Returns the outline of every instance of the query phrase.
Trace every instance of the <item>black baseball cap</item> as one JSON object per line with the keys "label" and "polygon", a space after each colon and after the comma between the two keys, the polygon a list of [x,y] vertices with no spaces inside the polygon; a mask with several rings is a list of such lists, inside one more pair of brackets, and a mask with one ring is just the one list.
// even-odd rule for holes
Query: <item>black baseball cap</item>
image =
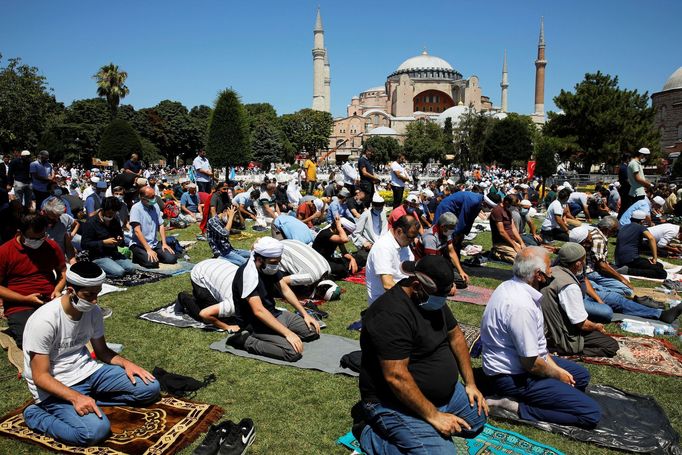
{"label": "black baseball cap", "polygon": [[[404,261],[401,265],[401,269],[406,275],[415,276],[433,295],[445,295],[449,293],[454,283],[454,274],[452,266],[442,255],[428,255],[417,261]],[[435,292],[433,290],[435,283]]]}

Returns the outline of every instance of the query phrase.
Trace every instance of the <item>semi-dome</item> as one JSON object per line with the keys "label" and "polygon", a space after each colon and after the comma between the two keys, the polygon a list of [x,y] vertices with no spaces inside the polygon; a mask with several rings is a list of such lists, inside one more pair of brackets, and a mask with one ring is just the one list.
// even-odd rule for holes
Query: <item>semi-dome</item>
{"label": "semi-dome", "polygon": [[367,134],[370,135],[386,135],[384,136],[397,135],[397,131],[389,127],[383,126],[381,126],[370,130]]}
{"label": "semi-dome", "polygon": [[450,107],[438,115],[437,121],[441,124],[444,124],[447,118],[451,119],[453,125],[458,125],[461,117],[466,114],[470,112],[470,108],[460,103],[459,105]]}
{"label": "semi-dome", "polygon": [[360,93],[378,92],[385,92],[385,86],[376,86],[363,91],[363,92]]}
{"label": "semi-dome", "polygon": [[453,70],[452,66],[442,58],[430,55],[429,55],[426,50],[420,55],[412,57],[406,60],[398,67],[396,71],[400,71],[418,69],[438,69]]}
{"label": "semi-dome", "polygon": [[682,67],[680,67],[670,76],[666,82],[663,87],[663,91],[678,89],[682,88]]}

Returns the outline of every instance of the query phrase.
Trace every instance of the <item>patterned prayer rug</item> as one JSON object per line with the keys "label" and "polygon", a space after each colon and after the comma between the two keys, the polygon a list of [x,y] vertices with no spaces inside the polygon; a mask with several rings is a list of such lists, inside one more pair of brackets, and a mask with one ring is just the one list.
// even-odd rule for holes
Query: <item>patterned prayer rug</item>
{"label": "patterned prayer rug", "polygon": [[26,426],[23,417],[23,410],[28,403],[0,419],[0,435],[20,440],[55,452],[88,455],[173,455],[196,440],[208,427],[222,416],[223,411],[219,406],[193,402],[174,397],[165,397],[149,407],[139,408],[124,406],[101,406],[111,423],[112,434],[98,446],[88,447],[70,446],[59,442],[50,437],[35,433]]}
{"label": "patterned prayer rug", "polygon": [[365,270],[363,267],[363,269],[359,271],[355,274],[347,277],[342,280],[344,281],[357,284],[359,284],[365,286],[366,284],[366,279]]}
{"label": "patterned prayer rug", "polygon": [[155,282],[167,277],[168,275],[159,273],[140,270],[136,270],[134,273],[126,275],[120,278],[107,278],[106,282],[112,285],[120,287],[130,287]]}
{"label": "patterned prayer rug", "polygon": [[[563,455],[563,452],[538,442],[514,432],[505,430],[486,424],[483,431],[474,439],[468,439],[453,437],[454,447],[453,454],[484,455],[506,455],[510,454],[521,455]],[[336,440],[340,444],[359,453],[363,453],[358,442],[350,432]]]}
{"label": "patterned prayer rug", "polygon": [[656,338],[610,335],[619,342],[619,351],[613,358],[599,357],[578,357],[581,362],[605,365],[642,373],[654,374],[664,376],[682,377],[682,354],[668,341]]}
{"label": "patterned prayer rug", "polygon": [[17,368],[19,377],[22,375],[24,367],[24,362],[23,351],[19,349],[14,339],[8,334],[4,330],[0,330],[0,346],[3,350],[7,351],[8,359],[11,364]]}
{"label": "patterned prayer rug", "polygon": [[477,305],[486,306],[494,290],[476,286],[470,285],[463,289],[457,289],[455,296],[449,296],[448,300],[473,304]]}

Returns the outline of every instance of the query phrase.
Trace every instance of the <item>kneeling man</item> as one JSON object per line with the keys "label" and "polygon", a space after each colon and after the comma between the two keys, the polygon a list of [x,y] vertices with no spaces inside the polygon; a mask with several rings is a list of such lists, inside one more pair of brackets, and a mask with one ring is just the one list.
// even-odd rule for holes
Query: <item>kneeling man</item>
{"label": "kneeling man", "polygon": [[601,411],[598,404],[584,393],[590,378],[588,370],[573,362],[549,355],[544,332],[544,319],[540,303],[543,295],[538,291],[550,283],[552,272],[550,268],[549,253],[543,247],[526,247],[517,254],[513,266],[513,278],[500,284],[492,295],[484,311],[481,330],[483,370],[492,382],[492,386],[503,399],[487,400],[490,407],[497,406],[517,414],[522,420],[541,421],[594,429],[601,417]]}
{"label": "kneeling man", "polygon": [[[407,276],[378,298],[363,314],[361,338],[362,360],[359,384],[366,424],[359,439],[363,451],[368,454],[420,453],[425,454],[456,453],[451,436],[471,438],[480,433],[486,421],[487,404],[475,384],[466,340],[445,300],[453,285],[454,274],[445,257],[433,255],[425,257],[418,262],[406,261],[401,265]],[[460,372],[465,385],[457,381]]]}
{"label": "kneeling man", "polygon": [[[83,446],[91,446],[106,438],[110,431],[110,423],[99,407],[103,405],[145,405],[157,400],[160,393],[159,384],[149,372],[112,351],[106,346],[102,313],[97,304],[97,298],[106,276],[99,266],[91,262],[77,262],[66,273],[67,293],[41,306],[29,319],[25,327],[23,348],[25,364],[25,379],[36,402],[25,409],[24,418],[28,427],[39,433],[45,434],[67,444]],[[93,360],[86,346],[88,340],[92,344],[96,356],[102,363]]]}

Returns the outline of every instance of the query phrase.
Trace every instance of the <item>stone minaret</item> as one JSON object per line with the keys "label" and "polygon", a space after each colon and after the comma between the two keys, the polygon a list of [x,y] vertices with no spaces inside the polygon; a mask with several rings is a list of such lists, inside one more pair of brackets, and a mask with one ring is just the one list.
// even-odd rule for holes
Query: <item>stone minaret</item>
{"label": "stone minaret", "polygon": [[501,87],[501,112],[507,112],[508,108],[508,97],[507,90],[509,85],[508,81],[507,64],[507,54],[505,48],[504,54],[502,74],[502,80],[500,85]]}
{"label": "stone minaret", "polygon": [[330,68],[327,50],[325,48],[324,69],[324,86],[325,108],[325,112],[331,112],[330,99],[331,101],[330,90],[331,81],[330,72]]}
{"label": "stone minaret", "polygon": [[316,21],[314,29],[314,47],[312,51],[313,59],[313,94],[312,109],[322,111],[326,111],[325,90],[325,58],[326,52],[324,44],[324,32],[319,8],[318,7]]}
{"label": "stone minaret", "polygon": [[547,64],[545,57],[544,18],[541,18],[541,24],[538,47],[538,55],[535,62],[536,70],[535,93],[535,108],[532,118],[535,123],[545,123],[544,102],[545,74],[545,68]]}

